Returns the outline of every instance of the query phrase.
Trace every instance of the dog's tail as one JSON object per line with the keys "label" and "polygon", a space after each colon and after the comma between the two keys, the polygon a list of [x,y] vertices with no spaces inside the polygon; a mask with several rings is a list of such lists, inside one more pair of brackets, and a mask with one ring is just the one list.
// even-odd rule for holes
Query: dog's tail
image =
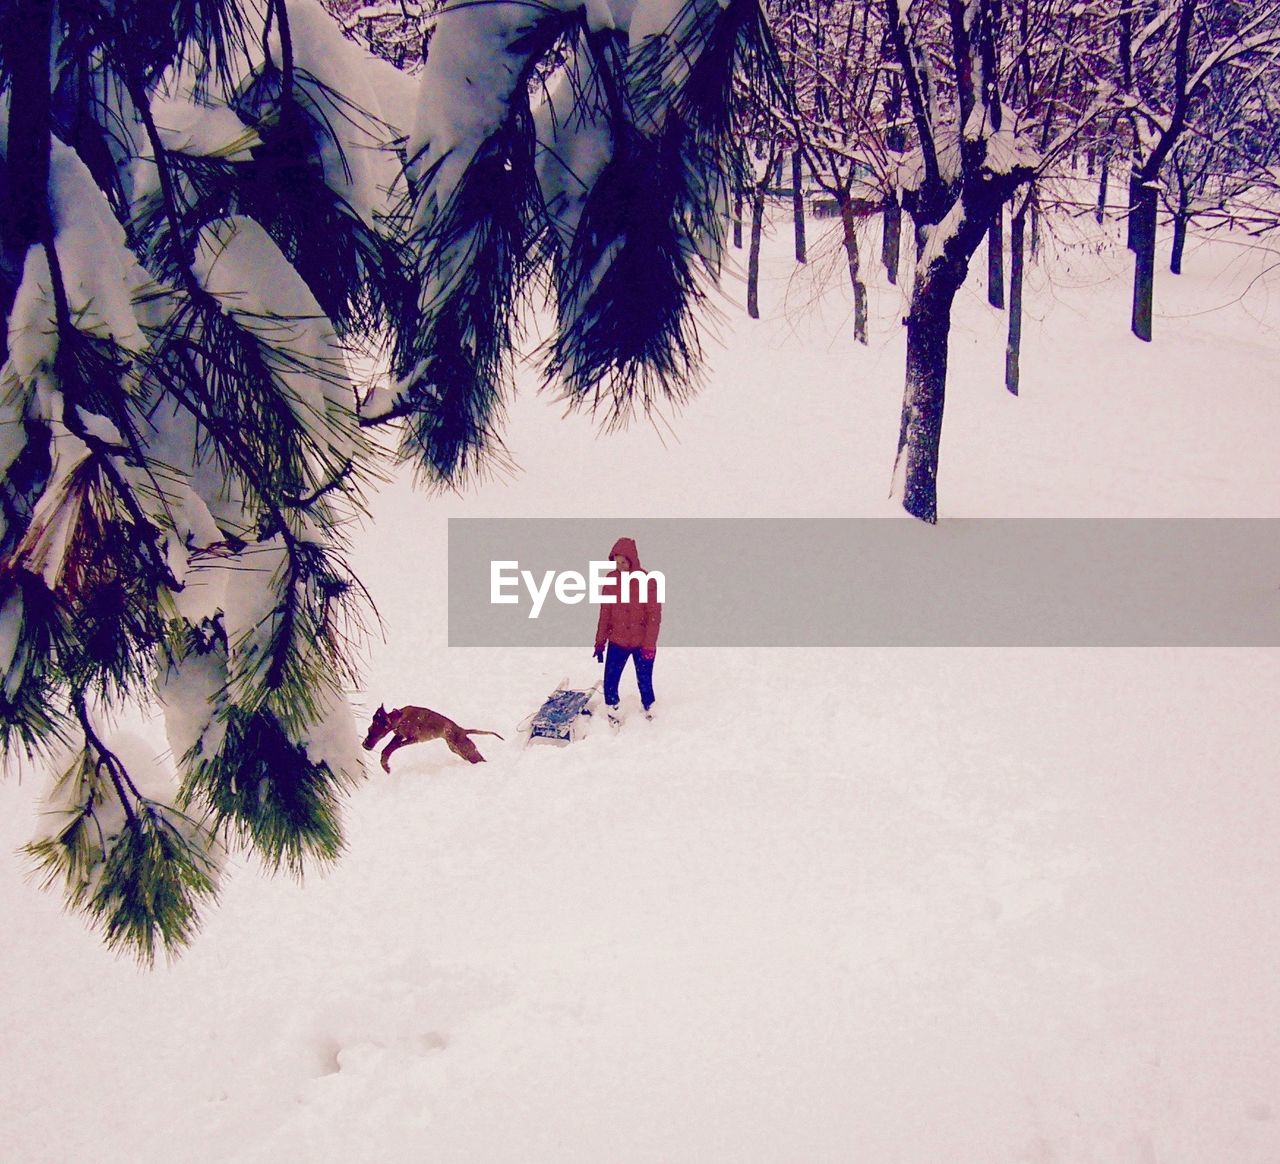
{"label": "dog's tail", "polygon": [[490,731],[479,729],[463,729],[463,733],[468,736],[477,734],[481,734],[495,736],[501,740],[504,740],[504,737],[495,731]]}

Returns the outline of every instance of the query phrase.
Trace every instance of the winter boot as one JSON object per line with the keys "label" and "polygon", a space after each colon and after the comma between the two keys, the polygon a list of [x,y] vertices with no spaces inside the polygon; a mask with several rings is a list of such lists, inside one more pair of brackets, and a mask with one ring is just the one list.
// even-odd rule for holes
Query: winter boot
{"label": "winter boot", "polygon": [[606,705],[607,717],[610,726],[616,728],[621,726],[622,722],[622,718],[620,708],[620,704],[614,704],[610,705]]}

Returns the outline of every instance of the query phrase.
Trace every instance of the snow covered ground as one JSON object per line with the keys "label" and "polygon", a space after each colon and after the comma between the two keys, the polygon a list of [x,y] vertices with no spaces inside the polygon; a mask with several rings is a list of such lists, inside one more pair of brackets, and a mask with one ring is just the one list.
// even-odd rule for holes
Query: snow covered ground
{"label": "snow covered ground", "polygon": [[[680,418],[603,439],[526,387],[511,409],[508,443],[522,470],[465,497],[428,499],[398,480],[381,493],[354,555],[388,629],[371,651],[357,710],[416,701],[508,737],[478,740],[490,762],[472,769],[436,743],[406,750],[351,797],[345,859],[301,886],[239,860],[196,946],[176,964],[145,972],[118,960],[28,881],[15,849],[33,833],[35,778],[0,784],[0,978],[0,1157],[7,1161],[679,1161],[1126,1162],[1263,1164],[1280,1159],[1280,801],[1275,792],[1280,652],[1264,650],[659,650],[659,722],[640,720],[630,674],[623,683],[629,722],[568,747],[523,749],[511,730],[563,676],[594,681],[589,614],[580,648],[545,652],[448,649],[444,596],[448,516],[617,517],[728,516],[884,516],[900,401],[903,338],[896,292],[874,278],[871,346],[856,346],[834,240],[797,276],[782,220],[766,254],[765,320],[753,325],[727,303],[706,389]],[[1003,316],[987,308],[976,276],[957,307],[940,483],[941,516],[1279,516],[1276,258],[1232,238],[1194,244],[1181,279],[1159,275],[1155,344],[1128,336],[1126,253],[1079,225],[1056,223],[1052,280],[1033,272],[1020,400],[1003,392]]]}

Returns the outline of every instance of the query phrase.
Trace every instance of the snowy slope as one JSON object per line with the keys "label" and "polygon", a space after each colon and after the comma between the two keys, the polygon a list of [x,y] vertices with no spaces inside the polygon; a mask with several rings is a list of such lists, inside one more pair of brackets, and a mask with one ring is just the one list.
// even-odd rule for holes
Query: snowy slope
{"label": "snowy slope", "polygon": [[[19,1161],[1055,1161],[1266,1162],[1280,1158],[1280,856],[1280,804],[1274,792],[1280,654],[1262,650],[659,650],[659,722],[639,720],[631,677],[623,682],[629,723],[564,749],[522,749],[510,730],[562,676],[595,679],[587,617],[580,651],[448,650],[443,597],[447,516],[608,516],[707,516],[884,516],[900,398],[902,339],[896,290],[873,286],[872,346],[854,346],[837,254],[795,278],[781,222],[766,262],[768,319],[753,325],[728,303],[707,389],[669,429],[641,426],[605,440],[525,387],[512,408],[508,442],[523,471],[464,498],[425,499],[401,480],[386,488],[355,552],[389,632],[371,651],[359,709],[418,701],[509,738],[477,740],[490,763],[472,769],[435,743],[403,751],[351,798],[343,863],[301,887],[240,862],[194,950],[150,974],[113,959],[7,856],[0,868],[7,1006],[0,1009],[0,1158]],[[1279,516],[1274,259],[1228,239],[1198,245],[1181,280],[1159,279],[1155,345],[1128,338],[1124,252],[1069,224],[1059,227],[1055,282],[1033,277],[1021,400],[1003,393],[1001,321],[974,280],[958,306],[940,488],[942,516]],[[30,835],[35,780],[0,784],[0,846],[9,854]]]}

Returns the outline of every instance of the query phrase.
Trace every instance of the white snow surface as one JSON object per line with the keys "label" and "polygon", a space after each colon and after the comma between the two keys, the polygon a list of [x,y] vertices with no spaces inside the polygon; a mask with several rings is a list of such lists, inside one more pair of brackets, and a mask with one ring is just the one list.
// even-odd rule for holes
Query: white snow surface
{"label": "white snow surface", "polygon": [[[226,105],[196,102],[177,83],[170,87],[161,87],[157,90],[152,109],[162,143],[167,150],[181,152],[194,156],[217,156],[229,161],[246,161],[251,155],[251,150],[260,144],[260,138]],[[156,168],[148,163],[148,169],[154,174]]]}
{"label": "white snow surface", "polygon": [[[657,722],[640,719],[630,673],[622,685],[627,723],[564,748],[523,748],[513,729],[563,677],[594,681],[589,611],[580,648],[546,652],[448,649],[444,591],[448,516],[617,517],[726,516],[900,517],[886,494],[900,408],[903,357],[902,300],[869,259],[872,343],[856,346],[835,233],[796,275],[782,213],[767,243],[762,322],[728,303],[706,390],[673,422],[602,438],[523,382],[506,436],[523,470],[461,498],[427,499],[399,478],[380,493],[352,556],[386,620],[355,709],[419,702],[507,739],[477,738],[488,763],[471,767],[435,743],[406,748],[350,795],[345,858],[301,885],[229,858],[221,904],[184,958],[146,973],[116,958],[29,879],[16,848],[34,834],[43,778],[26,769],[0,784],[0,968],[8,998],[0,1016],[0,1158],[17,1161],[916,1162],[1124,1162],[1268,1164],[1280,1158],[1280,805],[1275,792],[1280,654],[1272,650],[698,650],[659,646]],[[1030,270],[1022,398],[1003,392],[1003,316],[986,307],[979,269],[957,300],[940,483],[942,516],[1280,516],[1275,257],[1236,237],[1191,243],[1183,277],[1158,274],[1155,343],[1128,336],[1128,261],[1118,235],[1057,222],[1052,282]],[[121,725],[131,747],[166,748],[159,722]]]}
{"label": "white snow surface", "polygon": [[[148,280],[126,245],[124,233],[85,164],[72,149],[55,140],[51,154],[51,198],[56,228],[56,247],[70,304],[80,330],[110,336],[122,347],[135,352],[146,345],[131,302]],[[76,214],[66,214],[64,208],[76,206]]]}

